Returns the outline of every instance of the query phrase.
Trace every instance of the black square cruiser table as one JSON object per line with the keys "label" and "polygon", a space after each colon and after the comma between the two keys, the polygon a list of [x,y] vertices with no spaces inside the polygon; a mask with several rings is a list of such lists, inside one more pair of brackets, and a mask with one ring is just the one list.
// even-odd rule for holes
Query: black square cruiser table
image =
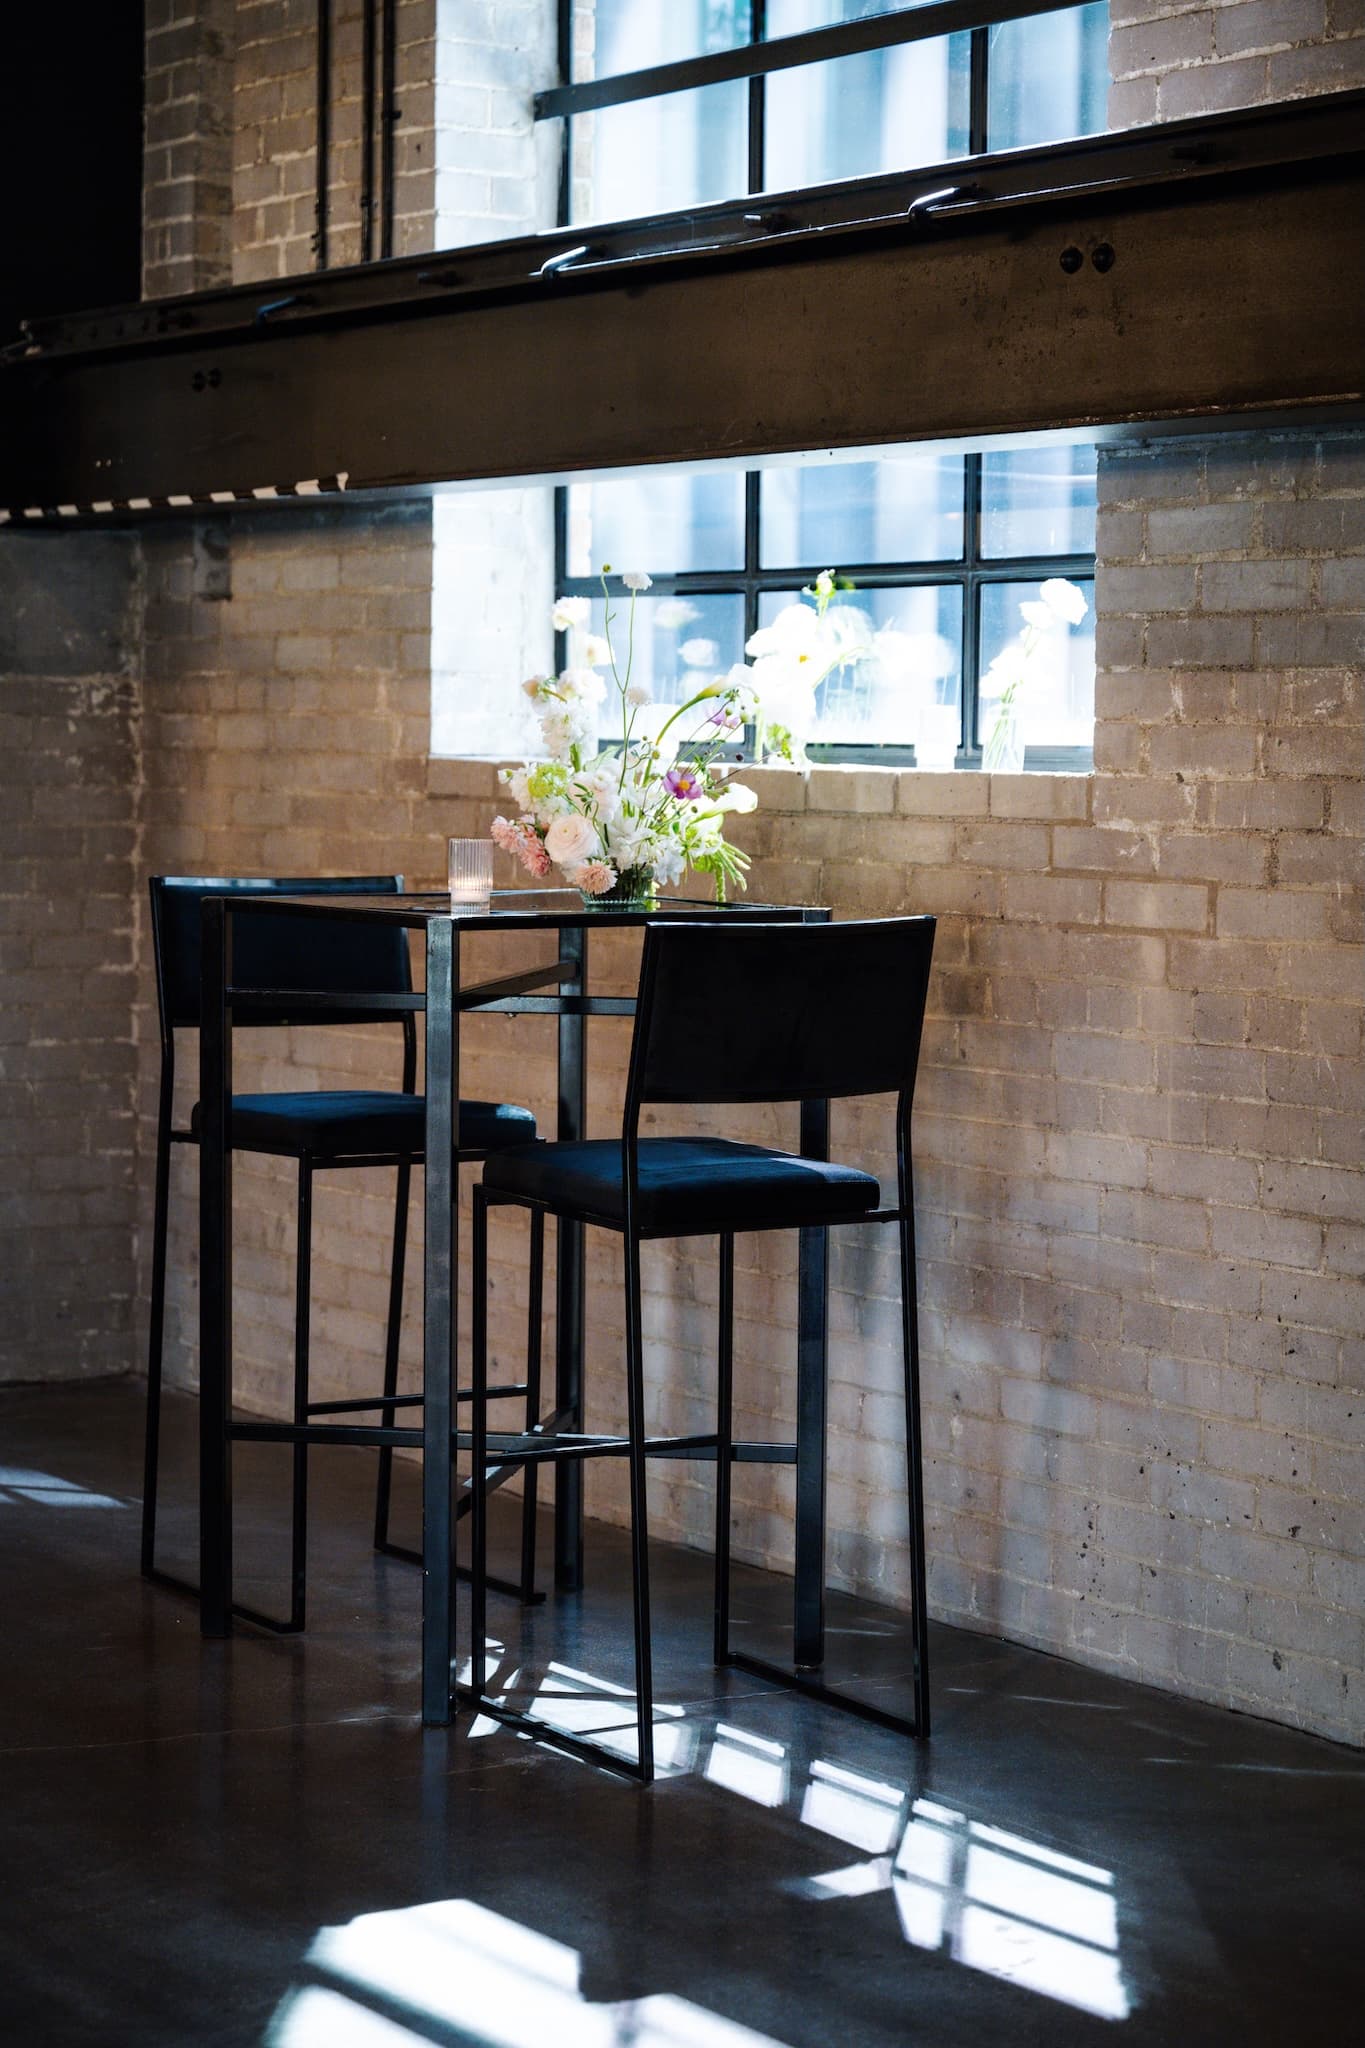
{"label": "black square cruiser table", "polygon": [[[231,1633],[231,1445],[238,1440],[408,1446],[423,1449],[422,1720],[432,1726],[451,1721],[452,1590],[455,1495],[452,1449],[470,1447],[455,1425],[459,1018],[466,1011],[556,1015],[558,1022],[558,1128],[561,1141],[586,1135],[586,1018],[633,1015],[635,999],[588,994],[588,939],[592,929],[638,927],[656,921],[827,922],[827,908],[667,898],[650,911],[589,910],[575,890],[494,892],[487,910],[453,909],[446,894],[363,897],[218,897],[203,902],[203,991],[201,1045],[201,1343],[200,1448],[201,1630],[214,1638]],[[233,1022],[249,1023],[263,992],[238,989],[231,980],[232,930],[238,918],[259,915],[383,922],[423,934],[425,992],[366,999],[367,1006],[425,1015],[425,1197],[423,1423],[421,1430],[379,1425],[244,1423],[232,1421],[232,1155],[229,1140]],[[800,1231],[798,1306],[794,1662],[809,1669],[823,1663],[825,1471],[828,1260],[824,1229]],[[560,1428],[582,1430],[585,1271],[583,1226],[558,1223],[555,1412]],[[543,966],[471,986],[461,985],[460,948],[465,933],[553,933],[557,958]],[[574,1459],[555,1469],[555,1583],[561,1591],[577,1588],[582,1576],[582,1468]],[[799,1151],[810,1158],[828,1157],[829,1104],[809,1101],[800,1107]],[[291,1011],[353,1007],[361,993],[290,992]]]}

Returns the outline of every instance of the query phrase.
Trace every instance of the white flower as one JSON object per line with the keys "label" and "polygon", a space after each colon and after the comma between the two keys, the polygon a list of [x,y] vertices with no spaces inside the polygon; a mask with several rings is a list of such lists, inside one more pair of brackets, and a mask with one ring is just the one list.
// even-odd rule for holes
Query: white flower
{"label": "white flower", "polygon": [[738,814],[746,814],[755,810],[758,803],[757,793],[749,786],[740,782],[730,781],[725,788],[715,799],[712,808],[721,812],[734,812]]}
{"label": "white flower", "polygon": [[588,705],[602,702],[605,696],[605,685],[602,678],[591,667],[575,667],[563,671],[558,680],[558,688],[563,698],[571,703]]}
{"label": "white flower", "polygon": [[582,659],[585,664],[594,668],[606,665],[611,661],[611,649],[608,640],[603,636],[591,633],[586,636],[583,644]]}
{"label": "white flower", "polygon": [[1039,601],[1025,601],[1020,604],[1020,611],[1026,623],[1039,631],[1048,632],[1060,623],[1060,616],[1047,605]]}
{"label": "white flower", "polygon": [[817,576],[814,586],[815,595],[819,598],[828,599],[833,596],[835,589],[835,580],[833,574],[830,570],[824,570]]}
{"label": "white flower", "polygon": [[625,693],[626,703],[633,707],[639,707],[650,704],[652,700],[652,691],[649,685],[645,683],[634,683],[629,685]]}
{"label": "white flower", "polygon": [[720,654],[715,640],[703,638],[694,638],[682,643],[679,649],[680,658],[687,666],[697,668],[713,668],[717,662]]}
{"label": "white flower", "polygon": [[653,617],[656,628],[666,631],[679,630],[700,615],[697,608],[681,597],[671,597],[657,601],[653,611]]}
{"label": "white flower", "polygon": [[534,701],[539,700],[549,680],[547,677],[537,675],[526,679],[521,687],[525,695]]}
{"label": "white flower", "polygon": [[551,611],[551,625],[556,632],[565,632],[587,625],[591,614],[590,600],[583,596],[559,597]]}
{"label": "white flower", "polygon": [[653,862],[657,880],[663,884],[671,884],[681,880],[686,864],[684,851],[676,841],[666,841],[659,843]]}
{"label": "white flower", "polygon": [[545,837],[545,848],[551,859],[561,866],[576,866],[586,861],[599,851],[598,835],[590,821],[580,813],[571,812],[555,819],[548,828]]}
{"label": "white flower", "polygon": [[634,593],[646,591],[652,586],[652,578],[648,573],[639,570],[622,572],[622,582],[626,589]]}
{"label": "white flower", "polygon": [[645,864],[651,856],[651,835],[639,819],[618,818],[607,831],[608,852],[620,872]]}
{"label": "white flower", "polygon": [[1077,586],[1063,578],[1052,578],[1043,582],[1040,593],[1043,603],[1059,618],[1071,625],[1079,625],[1086,615],[1088,608],[1086,598]]}
{"label": "white flower", "polygon": [[541,721],[541,733],[550,757],[555,760],[566,761],[574,747],[580,747],[592,737],[596,721],[591,708],[579,703],[570,703],[548,711]]}

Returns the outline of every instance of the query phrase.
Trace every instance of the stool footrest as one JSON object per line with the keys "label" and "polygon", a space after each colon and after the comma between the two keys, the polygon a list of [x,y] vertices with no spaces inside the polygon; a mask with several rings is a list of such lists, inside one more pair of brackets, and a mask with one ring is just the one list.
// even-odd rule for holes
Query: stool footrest
{"label": "stool footrest", "polygon": [[927,1737],[929,1732],[927,1711],[919,1718],[899,1714],[831,1686],[810,1671],[796,1666],[786,1666],[731,1649],[723,1660],[724,1665],[767,1680],[850,1713],[882,1727],[917,1738]]}

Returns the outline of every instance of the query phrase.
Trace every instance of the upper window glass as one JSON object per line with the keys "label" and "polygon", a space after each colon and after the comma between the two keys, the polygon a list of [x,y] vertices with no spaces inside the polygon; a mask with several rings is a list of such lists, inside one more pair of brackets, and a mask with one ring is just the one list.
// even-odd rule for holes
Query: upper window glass
{"label": "upper window glass", "polygon": [[741,569],[744,561],[744,478],[736,472],[673,471],[646,471],[626,478],[573,485],[567,492],[566,572],[574,578],[594,577],[606,563],[626,568],[639,563],[666,565],[674,574]]}
{"label": "upper window glass", "polygon": [[748,0],[596,0],[595,9],[574,8],[579,33],[590,40],[575,43],[573,75],[577,78],[607,76],[695,57],[750,42],[753,14]]}
{"label": "upper window glass", "polygon": [[764,183],[768,190],[787,190],[948,160],[966,154],[969,144],[971,37],[956,35],[779,71],[768,77]]}
{"label": "upper window glass", "polygon": [[1096,4],[996,24],[989,29],[987,145],[994,150],[1040,146],[1072,137],[1103,131],[1106,125],[1108,76],[1108,6],[1101,0]]}
{"label": "upper window glass", "polygon": [[963,551],[963,457],[924,456],[907,450],[890,452],[873,463],[838,461],[767,470],[761,477],[760,563],[765,567],[830,563],[859,564],[960,559]]}
{"label": "upper window glass", "polygon": [[982,554],[990,558],[1093,554],[1095,546],[1096,496],[1096,458],[1093,446],[987,452],[982,459]]}

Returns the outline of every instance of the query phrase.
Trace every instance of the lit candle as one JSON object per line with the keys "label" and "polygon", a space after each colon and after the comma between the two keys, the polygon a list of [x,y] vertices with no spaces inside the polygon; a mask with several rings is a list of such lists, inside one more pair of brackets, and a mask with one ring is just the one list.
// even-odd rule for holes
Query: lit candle
{"label": "lit candle", "polygon": [[451,838],[448,842],[448,880],[452,909],[488,908],[492,884],[493,847],[491,840]]}

